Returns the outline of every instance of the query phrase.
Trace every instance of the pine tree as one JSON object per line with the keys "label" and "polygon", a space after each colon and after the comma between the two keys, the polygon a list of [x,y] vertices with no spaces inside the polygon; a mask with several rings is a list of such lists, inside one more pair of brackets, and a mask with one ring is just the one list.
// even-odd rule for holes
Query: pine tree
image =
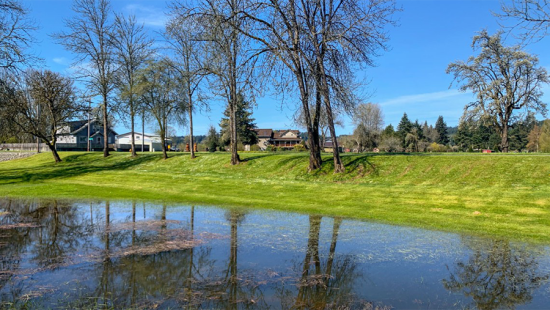
{"label": "pine tree", "polygon": [[436,123],[435,128],[438,134],[438,137],[436,142],[439,144],[446,145],[449,143],[449,140],[447,132],[447,126],[443,119],[443,116],[439,116]]}
{"label": "pine tree", "polygon": [[393,126],[390,124],[382,131],[381,136],[384,138],[395,137],[396,133]]}
{"label": "pine tree", "polygon": [[472,144],[472,134],[470,130],[470,128],[468,124],[464,122],[461,122],[458,127],[458,130],[454,138],[456,143],[463,151],[471,148]]}
{"label": "pine tree", "polygon": [[401,139],[402,145],[404,147],[406,147],[405,137],[406,137],[409,132],[410,134],[413,125],[408,118],[407,114],[405,112],[404,114],[398,125],[397,130],[397,134],[400,139]]}
{"label": "pine tree", "polygon": [[413,124],[412,128],[416,129],[416,134],[418,138],[419,141],[425,139],[425,137],[423,129],[418,120],[416,120]]}
{"label": "pine tree", "polygon": [[[243,99],[245,98],[239,92],[237,100],[236,120],[237,122],[237,141],[245,145],[252,145],[258,143],[257,133],[253,130],[256,126],[252,117],[252,103]],[[220,123],[221,131],[221,139],[223,145],[230,145],[229,115],[230,112],[228,107],[224,112],[225,119],[223,117]]]}
{"label": "pine tree", "polygon": [[208,148],[209,152],[215,152],[217,147],[219,146],[219,139],[218,134],[214,126],[211,126],[209,129],[208,134],[206,138],[206,144]]}

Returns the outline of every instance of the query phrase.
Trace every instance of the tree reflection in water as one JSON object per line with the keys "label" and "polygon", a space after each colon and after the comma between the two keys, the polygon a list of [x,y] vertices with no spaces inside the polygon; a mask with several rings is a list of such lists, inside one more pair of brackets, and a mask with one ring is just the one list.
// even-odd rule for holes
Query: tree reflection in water
{"label": "tree reflection in water", "polygon": [[444,288],[454,293],[461,293],[473,299],[473,304],[477,309],[488,310],[504,308],[512,309],[519,305],[529,303],[532,299],[532,293],[548,280],[548,275],[540,275],[537,261],[532,253],[524,249],[511,246],[509,241],[497,240],[481,240],[472,238],[464,240],[464,244],[473,251],[468,260],[456,263],[448,279],[442,280]]}
{"label": "tree reflection in water", "polygon": [[[196,208],[172,209],[167,205],[138,207],[135,202],[128,206],[112,203],[76,204],[54,200],[38,201],[0,200],[0,307],[24,308],[29,297],[35,308],[201,308],[232,309],[255,308],[316,309],[339,308],[388,309],[377,304],[360,300],[371,293],[361,291],[364,265],[358,265],[358,250],[351,249],[349,254],[345,253],[342,237],[350,232],[340,218],[331,219],[313,215],[305,219],[304,230],[297,229],[286,221],[280,226],[269,221],[269,217],[249,216],[239,209],[199,212]],[[482,309],[511,308],[531,301],[533,291],[549,278],[540,275],[533,251],[514,249],[508,242],[465,240],[464,245],[472,249],[470,259],[456,264],[451,274],[443,283],[446,289],[473,299],[473,306]],[[283,254],[266,262],[257,261],[257,257],[264,257],[270,253]],[[228,230],[222,234],[209,233],[226,224]],[[272,234],[276,229],[281,229],[282,234],[266,237],[262,233]],[[294,249],[299,240],[307,240],[306,244]],[[225,224],[217,225],[218,218]]]}
{"label": "tree reflection in water", "polygon": [[322,256],[320,252],[320,239],[322,216],[309,215],[309,227],[308,242],[297,285],[298,289],[296,297],[293,297],[292,289],[282,287],[279,291],[282,308],[309,309],[345,308],[362,306],[361,308],[373,305],[370,303],[360,301],[354,296],[353,287],[354,281],[360,277],[360,273],[352,257],[348,255],[336,255],[336,251],[339,232],[342,221],[342,218],[334,218],[332,228],[332,235],[328,255]]}
{"label": "tree reflection in water", "polygon": [[206,288],[207,295],[202,306],[206,308],[221,308],[228,309],[251,308],[260,308],[267,307],[264,302],[263,294],[256,280],[238,272],[238,248],[239,244],[238,233],[238,228],[244,220],[246,215],[242,210],[232,209],[226,212],[225,217],[230,225],[230,234],[229,253],[226,267],[221,278],[212,273],[208,281],[203,288]]}

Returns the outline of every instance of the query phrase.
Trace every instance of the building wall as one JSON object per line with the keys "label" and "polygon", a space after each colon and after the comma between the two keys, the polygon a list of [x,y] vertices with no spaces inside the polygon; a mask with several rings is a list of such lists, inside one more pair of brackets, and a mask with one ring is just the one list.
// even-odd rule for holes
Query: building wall
{"label": "building wall", "polygon": [[257,145],[259,146],[260,150],[265,150],[270,143],[269,144],[270,138],[259,138],[258,141]]}

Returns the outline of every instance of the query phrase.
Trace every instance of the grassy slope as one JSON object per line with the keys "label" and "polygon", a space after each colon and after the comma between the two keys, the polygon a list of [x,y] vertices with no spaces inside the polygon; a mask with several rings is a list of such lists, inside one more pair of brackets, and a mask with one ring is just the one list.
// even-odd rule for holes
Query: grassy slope
{"label": "grassy slope", "polygon": [[0,163],[0,196],[19,196],[83,198],[164,200],[175,202],[217,205],[234,205],[369,219],[388,223],[508,238],[533,242],[550,244],[550,155],[484,155],[480,154],[426,155],[345,155],[343,159],[349,172],[344,176],[332,174],[332,159],[325,156],[323,170],[309,175],[306,171],[308,154],[286,154],[280,155],[251,153],[240,155],[248,161],[238,166],[230,166],[228,154],[200,154],[196,160],[190,160],[187,154],[178,154],[164,162],[158,154],[144,154],[133,160],[126,154],[116,153],[105,160],[100,153],[61,153],[64,163],[54,164],[50,154],[42,154],[25,159]]}

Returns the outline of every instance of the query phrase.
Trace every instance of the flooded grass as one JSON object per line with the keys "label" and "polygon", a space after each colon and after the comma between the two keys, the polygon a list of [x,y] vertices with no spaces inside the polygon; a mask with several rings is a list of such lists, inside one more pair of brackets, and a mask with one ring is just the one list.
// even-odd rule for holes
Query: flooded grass
{"label": "flooded grass", "polygon": [[0,258],[0,309],[178,309],[182,308],[195,309],[364,309],[379,310],[420,308],[451,309],[494,309],[503,308],[542,309],[549,303],[550,252],[549,248],[499,239],[482,238],[321,216],[246,209],[230,209],[130,202],[74,202],[63,200],[0,200]]}

